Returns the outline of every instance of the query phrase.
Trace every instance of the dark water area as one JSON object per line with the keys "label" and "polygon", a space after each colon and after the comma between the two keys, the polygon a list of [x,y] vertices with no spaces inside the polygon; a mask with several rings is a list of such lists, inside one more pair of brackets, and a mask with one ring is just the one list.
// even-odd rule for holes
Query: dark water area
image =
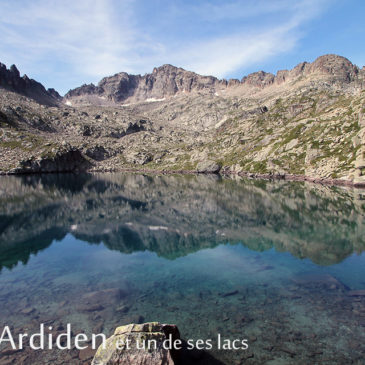
{"label": "dark water area", "polygon": [[[40,322],[52,327],[51,333],[61,333],[69,322],[74,333],[104,333],[110,337],[115,327],[125,324],[152,321],[177,324],[183,339],[212,339],[215,346],[218,333],[225,339],[248,339],[249,350],[217,350],[216,346],[206,354],[195,354],[190,363],[203,364],[365,364],[365,191],[294,182],[275,182],[241,179],[236,180],[209,176],[149,176],[129,174],[65,175],[53,175],[0,177],[0,330],[9,325],[13,334],[38,332]],[[93,352],[73,350],[67,351],[54,350],[34,351],[30,349],[16,352],[0,346],[0,364],[90,364]]]}

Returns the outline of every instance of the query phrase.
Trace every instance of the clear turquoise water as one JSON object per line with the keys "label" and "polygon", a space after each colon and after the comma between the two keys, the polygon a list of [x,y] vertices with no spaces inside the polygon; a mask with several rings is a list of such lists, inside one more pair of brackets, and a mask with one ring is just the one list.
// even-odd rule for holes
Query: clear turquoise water
{"label": "clear turquoise water", "polygon": [[[134,322],[158,321],[177,324],[184,339],[216,339],[218,332],[226,339],[248,339],[249,350],[219,351],[214,348],[210,353],[218,362],[226,364],[362,364],[365,352],[365,296],[353,294],[353,290],[365,290],[365,192],[298,183],[224,179],[199,176],[153,176],[110,174],[102,174],[94,176],[52,175],[36,177],[0,177],[0,327],[10,325],[16,333],[25,329],[36,330],[42,322],[59,328],[71,322],[74,332],[103,332],[109,336],[116,326]],[[13,360],[17,363],[83,363],[78,352],[72,351],[67,355],[55,352],[44,354],[25,351],[19,353],[2,355],[3,362]],[[204,357],[195,359],[195,363],[203,363]]]}

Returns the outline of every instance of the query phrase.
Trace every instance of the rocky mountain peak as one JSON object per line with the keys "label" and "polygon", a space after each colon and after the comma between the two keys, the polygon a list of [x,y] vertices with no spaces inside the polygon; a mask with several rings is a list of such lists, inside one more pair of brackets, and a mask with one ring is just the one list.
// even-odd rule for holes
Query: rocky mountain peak
{"label": "rocky mountain peak", "polygon": [[242,78],[241,83],[260,87],[264,87],[273,84],[275,77],[273,74],[262,71],[252,73]]}
{"label": "rocky mountain peak", "polygon": [[306,70],[310,64],[310,63],[309,63],[305,61],[298,64],[298,65],[294,67],[291,71],[292,76],[296,77],[301,75],[305,73]]}
{"label": "rocky mountain peak", "polygon": [[[325,55],[310,63],[302,62],[290,70],[279,70],[276,75],[264,71],[254,72],[239,80],[220,80],[212,76],[205,76],[170,65],[163,65],[144,75],[132,75],[122,72],[104,78],[96,85],[86,84],[69,92],[64,99],[66,105],[76,107],[41,108],[39,104],[4,89],[0,89],[0,127],[10,132],[3,133],[5,143],[0,146],[0,154],[5,156],[0,165],[0,171],[12,172],[51,171],[68,168],[64,163],[69,157],[81,164],[80,154],[87,157],[94,171],[130,168],[164,171],[179,171],[216,172],[267,176],[304,175],[311,179],[335,179],[338,184],[353,182],[355,186],[365,185],[365,94],[364,69],[359,69],[342,56]],[[45,94],[57,98],[55,90],[46,90],[39,84],[25,76],[19,77],[16,69],[0,65],[2,88],[26,92],[30,86],[34,97]],[[70,148],[63,153],[64,142],[69,144]]]}
{"label": "rocky mountain peak", "polygon": [[99,82],[97,87],[91,84],[82,86],[78,88],[71,90],[65,95],[65,99],[73,99],[73,102],[84,101],[86,95],[93,95],[113,102],[138,101],[161,99],[172,96],[179,93],[188,93],[201,90],[214,91],[215,87],[219,85],[226,85],[227,82],[223,82],[212,76],[202,76],[195,73],[169,64],[167,64],[154,68],[152,72],[143,76],[139,75],[133,75],[123,72],[104,78]]}
{"label": "rocky mountain peak", "polygon": [[13,64],[12,66],[11,64],[9,71],[16,77],[20,77],[20,73],[16,66]]}
{"label": "rocky mountain peak", "polygon": [[97,92],[98,88],[92,83],[90,84],[84,84],[79,87],[76,88],[69,91],[67,94],[70,97],[74,97],[87,94],[97,94]]}
{"label": "rocky mountain peak", "polygon": [[41,104],[50,105],[58,105],[62,98],[57,92],[53,89],[46,90],[42,84],[30,78],[26,75],[21,77],[19,71],[15,65],[12,65],[8,70],[5,64],[0,63],[0,87],[23,95],[28,97],[36,101]]}
{"label": "rocky mountain peak", "polygon": [[361,86],[364,82],[365,76],[364,70],[360,70],[347,59],[341,56],[328,54],[317,58],[313,63],[302,62],[290,70],[280,70],[275,74],[263,71],[254,72],[244,77],[240,81],[235,79],[227,80],[220,80],[212,76],[203,76],[191,71],[168,64],[153,68],[153,72],[143,75],[133,75],[123,72],[102,79],[97,86],[90,84],[71,90],[66,94],[65,99],[75,103],[94,103],[97,96],[98,103],[102,104],[106,101],[116,103],[127,103],[145,101],[154,101],[185,93],[198,92],[214,93],[227,88],[238,88],[242,86],[258,88],[263,88],[288,82],[306,79],[313,81],[325,78],[327,83],[340,83],[344,85],[354,82]]}
{"label": "rocky mountain peak", "polygon": [[354,81],[359,71],[358,67],[352,64],[347,58],[333,54],[329,54],[318,57],[309,67],[305,67],[304,73],[318,73],[333,76],[337,78],[341,81],[345,81],[349,82]]}
{"label": "rocky mountain peak", "polygon": [[312,75],[325,76],[329,77],[331,82],[338,82],[347,83],[355,81],[358,79],[359,70],[357,66],[353,65],[349,60],[344,57],[333,54],[328,54],[319,57],[312,63],[302,62],[290,70],[279,70],[275,75],[262,71],[252,73],[242,78],[241,83],[262,88],[274,84],[281,84],[290,80],[295,80],[302,76],[307,77]]}
{"label": "rocky mountain peak", "polygon": [[179,68],[170,64],[164,64],[164,65],[157,67],[154,68],[152,73],[155,75],[158,74],[171,73],[179,71],[183,71],[182,72],[187,71],[181,68]]}

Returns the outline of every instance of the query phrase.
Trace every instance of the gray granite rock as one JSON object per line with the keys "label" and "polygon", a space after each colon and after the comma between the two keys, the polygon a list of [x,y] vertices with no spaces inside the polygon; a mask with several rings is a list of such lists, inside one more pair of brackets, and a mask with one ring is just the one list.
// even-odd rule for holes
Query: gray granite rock
{"label": "gray granite rock", "polygon": [[171,336],[172,341],[178,340],[180,337],[178,329],[175,325],[166,325],[155,322],[140,324],[131,324],[123,326],[117,328],[114,333],[106,342],[105,349],[101,344],[97,351],[91,365],[115,365],[119,364],[128,365],[174,365],[178,354],[175,350],[170,350],[171,345],[164,342]]}

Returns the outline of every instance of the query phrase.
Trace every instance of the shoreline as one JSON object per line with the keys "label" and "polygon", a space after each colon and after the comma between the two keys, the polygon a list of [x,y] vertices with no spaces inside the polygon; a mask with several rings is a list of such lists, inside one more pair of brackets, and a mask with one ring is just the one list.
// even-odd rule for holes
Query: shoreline
{"label": "shoreline", "polygon": [[286,174],[264,174],[248,172],[240,172],[236,173],[231,171],[228,171],[220,173],[200,173],[194,170],[162,170],[140,169],[127,168],[122,170],[114,171],[100,171],[96,170],[92,172],[139,172],[157,174],[175,174],[198,175],[215,175],[227,177],[232,176],[246,177],[251,179],[274,180],[297,181],[305,181],[317,184],[333,186],[342,186],[360,188],[365,188],[365,181],[360,183],[355,183],[350,180],[337,179],[323,178],[316,178],[304,175]]}
{"label": "shoreline", "polygon": [[195,170],[162,170],[139,168],[122,168],[120,169],[93,169],[82,171],[52,171],[38,172],[30,171],[8,172],[0,171],[0,176],[19,175],[31,175],[65,173],[115,173],[119,172],[142,173],[168,175],[178,174],[183,175],[212,175],[228,177],[231,176],[235,176],[244,177],[252,179],[273,180],[297,181],[310,182],[316,184],[331,186],[341,186],[365,189],[365,180],[362,182],[355,182],[350,180],[340,179],[323,178],[292,174],[272,174],[268,173],[264,174],[260,173],[244,172],[238,172],[226,171],[218,173],[203,172],[198,172]]}

